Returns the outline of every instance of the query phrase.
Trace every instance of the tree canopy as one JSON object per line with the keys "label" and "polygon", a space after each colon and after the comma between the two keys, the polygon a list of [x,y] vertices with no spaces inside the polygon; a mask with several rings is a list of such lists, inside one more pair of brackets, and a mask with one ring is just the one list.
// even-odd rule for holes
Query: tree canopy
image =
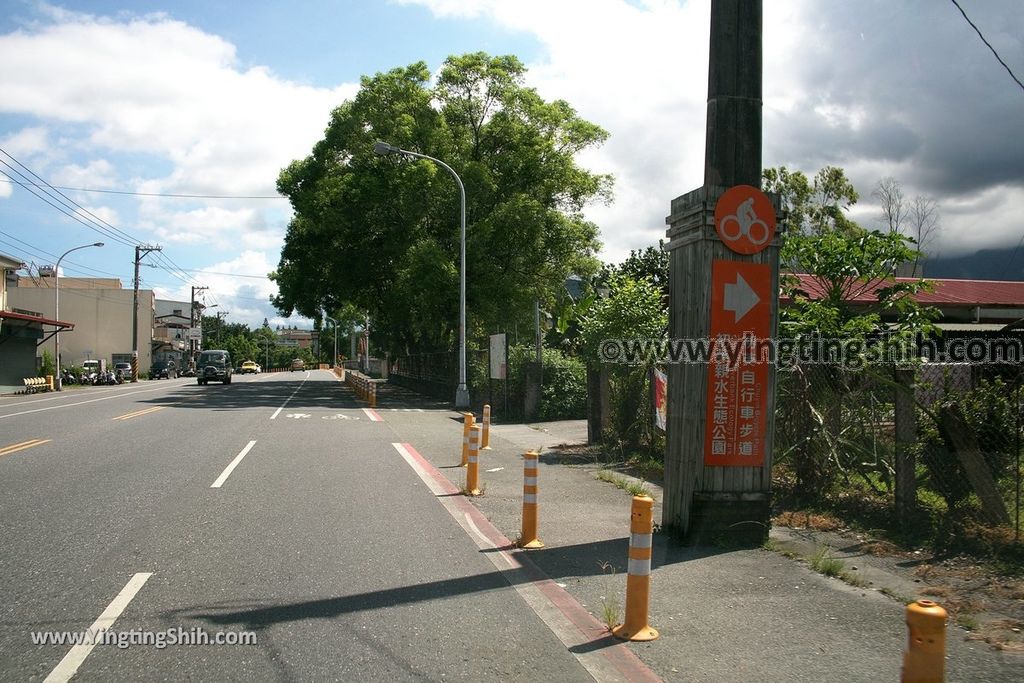
{"label": "tree canopy", "polygon": [[459,194],[453,178],[431,161],[373,154],[376,140],[445,161],[463,179],[467,199],[467,334],[470,338],[530,321],[534,301],[550,302],[569,274],[592,275],[597,269],[597,227],[583,218],[583,207],[592,200],[610,200],[611,177],[590,172],[576,164],[577,153],[603,143],[608,133],[580,117],[566,101],[546,101],[524,83],[525,68],[516,57],[475,53],[447,59],[432,86],[430,72],[424,62],[363,78],[357,95],[334,110],[325,134],[306,158],[294,161],[278,175],[278,190],[290,199],[294,210],[277,270],[272,275],[280,290],[273,304],[286,316],[294,311],[317,319],[323,309],[331,315],[346,308],[368,313],[375,340],[393,353],[454,348],[458,333],[459,253]]}
{"label": "tree canopy", "polygon": [[[932,308],[917,304],[915,295],[930,288],[932,284],[920,278],[897,280],[895,274],[899,264],[915,261],[920,255],[912,238],[896,230],[882,231],[865,229],[846,216],[846,210],[858,201],[859,196],[841,168],[826,167],[817,173],[811,183],[801,171],[792,172],[781,167],[765,169],[763,175],[765,189],[780,194],[788,214],[788,223],[780,256],[783,269],[789,273],[781,278],[782,293],[791,297],[792,303],[781,310],[780,327],[789,335],[815,335],[833,338],[862,338],[881,329],[883,316],[892,319],[889,330],[906,339],[929,328],[936,313]],[[800,281],[791,273],[806,273],[815,281],[818,292],[811,296],[800,288]],[[872,295],[874,302],[869,306],[854,306],[850,301]]]}

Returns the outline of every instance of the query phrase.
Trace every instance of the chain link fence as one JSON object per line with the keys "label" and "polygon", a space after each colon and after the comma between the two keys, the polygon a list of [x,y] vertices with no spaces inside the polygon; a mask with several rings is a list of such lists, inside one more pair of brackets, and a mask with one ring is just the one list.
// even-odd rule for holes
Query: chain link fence
{"label": "chain link fence", "polygon": [[952,547],[1014,545],[1020,550],[1022,502],[1021,436],[1024,423],[1024,370],[1018,365],[924,362],[915,368],[898,371],[886,365],[853,372],[833,365],[801,365],[779,373],[775,439],[774,474],[777,496],[787,503],[834,508],[872,528],[885,528]]}

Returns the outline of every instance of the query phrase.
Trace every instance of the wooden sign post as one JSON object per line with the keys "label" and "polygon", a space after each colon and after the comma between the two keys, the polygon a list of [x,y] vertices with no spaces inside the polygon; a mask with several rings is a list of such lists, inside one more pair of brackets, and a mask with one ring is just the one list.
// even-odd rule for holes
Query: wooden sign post
{"label": "wooden sign post", "polygon": [[[704,186],[671,201],[667,249],[670,253],[670,336],[675,339],[704,340],[719,352],[729,344],[735,352],[744,337],[764,341],[777,335],[779,262],[776,223],[778,198],[760,193],[761,152],[762,0],[712,0],[705,174]],[[670,363],[663,525],[681,531],[691,542],[762,543],[769,530],[772,439],[775,396],[775,368],[745,354],[725,355],[704,363]]]}

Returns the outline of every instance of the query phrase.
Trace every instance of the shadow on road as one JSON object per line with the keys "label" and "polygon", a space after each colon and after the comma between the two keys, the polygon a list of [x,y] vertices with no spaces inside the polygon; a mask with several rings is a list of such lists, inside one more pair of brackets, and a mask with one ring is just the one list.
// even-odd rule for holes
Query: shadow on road
{"label": "shadow on road", "polygon": [[[280,373],[256,380],[243,381],[239,378],[227,385],[214,383],[199,387],[194,383],[183,385],[168,393],[140,401],[153,405],[173,405],[180,408],[190,408],[220,411],[260,408],[276,409],[287,403],[288,408],[360,409],[368,407],[369,403],[356,397],[354,390],[337,380],[328,371],[313,371],[307,380],[304,373]],[[377,386],[377,408],[383,410],[448,410],[448,404],[416,394],[400,387],[378,381]]]}
{"label": "shadow on road", "polygon": [[[475,575],[343,596],[278,604],[257,603],[247,604],[232,603],[184,608],[167,612],[164,616],[174,619],[184,618],[197,619],[221,626],[235,625],[247,630],[256,630],[277,624],[312,619],[333,619],[349,613],[381,609],[502,589],[508,586],[545,580],[605,574],[624,585],[628,539],[616,539],[605,541],[529,551],[520,568],[502,572],[496,571]],[[687,548],[671,543],[665,536],[657,535],[654,550],[654,567],[698,559],[728,551],[711,548]],[[501,549],[491,548],[479,552],[495,552]]]}

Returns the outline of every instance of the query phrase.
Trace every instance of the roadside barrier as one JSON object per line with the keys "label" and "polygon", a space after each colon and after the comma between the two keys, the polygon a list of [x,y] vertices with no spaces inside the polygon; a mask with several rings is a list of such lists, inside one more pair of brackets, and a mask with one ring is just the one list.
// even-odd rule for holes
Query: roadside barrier
{"label": "roadside barrier", "polygon": [[612,634],[623,640],[640,641],[649,641],[658,638],[659,632],[648,624],[648,614],[653,532],[653,499],[647,496],[634,496],[632,500],[631,519],[631,535],[628,556],[628,567],[625,614],[624,623],[612,629]]}
{"label": "roadside barrier", "polygon": [[904,656],[901,683],[941,683],[944,679],[944,669],[947,611],[932,600],[919,600],[907,605],[905,612],[908,631],[908,646]]}
{"label": "roadside barrier", "polygon": [[48,390],[49,385],[46,378],[42,377],[31,377],[29,378],[23,378],[24,389],[24,393],[28,394]]}
{"label": "roadside barrier", "polygon": [[470,430],[476,421],[472,412],[463,412],[463,436],[461,458],[461,466],[466,467],[468,464],[469,446]]}
{"label": "roadside barrier", "polygon": [[491,416],[491,409],[490,405],[484,405],[483,410],[483,424],[481,446],[481,450],[490,450],[489,441],[489,436]]}
{"label": "roadside barrier", "polygon": [[466,477],[465,495],[472,496],[480,496],[482,492],[479,487],[479,466],[478,464],[481,427],[475,424],[470,427],[469,438],[469,450]]}
{"label": "roadside barrier", "polygon": [[354,370],[343,371],[342,380],[353,389],[358,399],[368,401],[371,408],[376,406],[376,383],[370,380],[370,378]]}
{"label": "roadside barrier", "polygon": [[535,451],[529,451],[524,454],[524,476],[523,499],[521,531],[517,546],[521,548],[531,549],[544,547],[544,543],[539,539],[537,531],[538,525],[538,465],[539,453]]}

